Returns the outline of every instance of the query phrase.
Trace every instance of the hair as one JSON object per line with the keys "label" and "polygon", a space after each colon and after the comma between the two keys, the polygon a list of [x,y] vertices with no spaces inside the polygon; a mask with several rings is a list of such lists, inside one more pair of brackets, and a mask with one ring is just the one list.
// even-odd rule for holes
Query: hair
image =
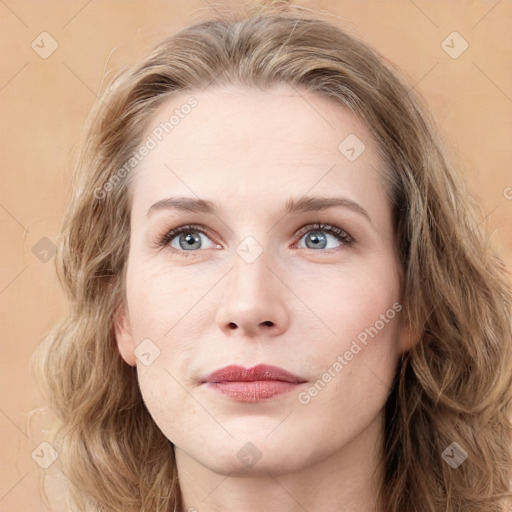
{"label": "hair", "polygon": [[[130,240],[130,173],[119,172],[142,144],[151,116],[169,96],[229,85],[267,90],[281,83],[331,99],[361,118],[377,143],[383,165],[384,191],[390,196],[400,270],[404,321],[419,332],[418,340],[401,358],[386,405],[382,457],[385,470],[379,497],[385,512],[492,512],[505,510],[511,496],[512,300],[509,276],[482,226],[483,213],[458,171],[423,100],[399,69],[353,33],[302,8],[259,5],[242,15],[215,15],[185,27],[154,45],[142,59],[118,72],[91,113],[74,174],[71,203],[64,220],[56,261],[59,279],[69,299],[69,311],[37,348],[34,368],[56,418],[52,441],[69,483],[69,510],[168,512],[182,507],[173,445],[158,428],[144,404],[138,385],[136,368],[125,364],[117,349],[113,318],[126,301],[125,273]],[[454,441],[468,453],[468,459],[455,470],[444,461],[442,454]]]}

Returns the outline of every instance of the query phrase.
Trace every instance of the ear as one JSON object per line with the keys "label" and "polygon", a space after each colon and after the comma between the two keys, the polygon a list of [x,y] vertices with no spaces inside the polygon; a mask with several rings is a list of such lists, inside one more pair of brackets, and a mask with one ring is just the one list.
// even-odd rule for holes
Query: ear
{"label": "ear", "polygon": [[134,348],[133,338],[131,332],[131,328],[128,315],[125,311],[125,307],[119,307],[114,316],[114,324],[116,341],[119,352],[126,363],[131,366],[136,366],[136,359],[134,353]]}

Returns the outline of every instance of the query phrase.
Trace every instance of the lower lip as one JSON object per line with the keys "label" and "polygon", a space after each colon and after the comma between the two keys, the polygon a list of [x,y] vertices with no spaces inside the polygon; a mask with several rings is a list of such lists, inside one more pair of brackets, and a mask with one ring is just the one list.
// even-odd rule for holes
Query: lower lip
{"label": "lower lip", "polygon": [[219,382],[208,382],[209,387],[221,392],[233,399],[245,402],[253,402],[271,398],[277,395],[285,393],[296,389],[301,384],[296,384],[285,381],[271,380],[265,380],[263,381],[257,381],[243,382],[239,381]]}

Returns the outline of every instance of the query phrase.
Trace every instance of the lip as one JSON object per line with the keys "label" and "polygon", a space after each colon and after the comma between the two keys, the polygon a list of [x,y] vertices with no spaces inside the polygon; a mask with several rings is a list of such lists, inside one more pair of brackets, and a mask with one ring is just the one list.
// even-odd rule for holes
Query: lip
{"label": "lip", "polygon": [[281,368],[270,365],[260,364],[256,366],[248,369],[237,365],[230,365],[213,372],[206,377],[203,383],[214,390],[219,391],[231,398],[239,401],[248,402],[253,402],[268,399],[281,394],[294,390],[301,384],[307,381]]}
{"label": "lip", "polygon": [[287,382],[296,384],[307,381],[281,368],[275,366],[263,364],[260,364],[247,369],[242,366],[236,365],[230,365],[215,371],[210,374],[205,378],[205,382],[219,383],[222,382],[242,382],[265,381],[271,380]]}

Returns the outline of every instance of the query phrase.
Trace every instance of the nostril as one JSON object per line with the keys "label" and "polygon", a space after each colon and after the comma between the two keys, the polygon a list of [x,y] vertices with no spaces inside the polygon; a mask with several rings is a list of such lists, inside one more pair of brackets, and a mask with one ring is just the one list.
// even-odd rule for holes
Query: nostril
{"label": "nostril", "polygon": [[234,329],[236,328],[236,324],[232,322],[231,322],[228,324],[229,328]]}

